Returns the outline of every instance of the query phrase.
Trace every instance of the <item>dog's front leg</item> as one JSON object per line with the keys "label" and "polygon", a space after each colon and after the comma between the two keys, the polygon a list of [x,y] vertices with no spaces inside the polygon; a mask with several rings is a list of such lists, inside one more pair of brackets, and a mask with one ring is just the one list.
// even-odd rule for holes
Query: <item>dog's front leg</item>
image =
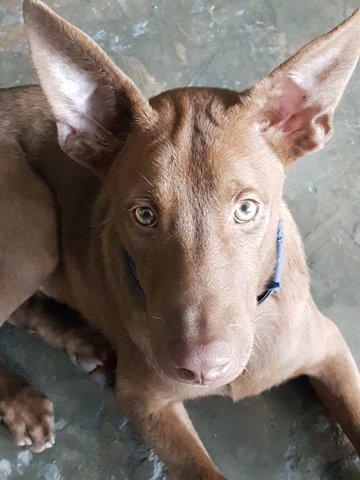
{"label": "dog's front leg", "polygon": [[158,390],[149,389],[137,378],[133,385],[117,376],[116,394],[122,410],[130,419],[147,444],[157,453],[166,466],[171,480],[225,480],[225,478],[214,465],[207,453],[192,424],[182,402],[169,402],[160,399]]}
{"label": "dog's front leg", "polygon": [[314,352],[314,360],[307,368],[305,372],[308,376],[315,390],[333,418],[338,421],[344,432],[348,437],[359,454],[360,454],[360,374],[352,355],[344,339],[334,323],[317,312],[320,321],[315,333]]}
{"label": "dog's front leg", "polygon": [[67,352],[72,362],[77,365],[85,371],[89,373],[102,371],[103,367],[107,366],[112,355],[111,347],[100,334],[92,330],[75,310],[50,298],[39,292],[37,292],[22,304],[13,314],[8,320],[12,324],[30,331],[52,346],[63,349]]}

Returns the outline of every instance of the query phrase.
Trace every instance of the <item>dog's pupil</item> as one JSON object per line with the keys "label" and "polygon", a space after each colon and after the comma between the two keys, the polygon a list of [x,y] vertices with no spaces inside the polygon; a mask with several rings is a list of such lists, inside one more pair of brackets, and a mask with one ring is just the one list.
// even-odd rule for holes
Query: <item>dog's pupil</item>
{"label": "dog's pupil", "polygon": [[250,212],[250,207],[249,203],[243,203],[241,206],[241,211],[246,215],[248,215]]}
{"label": "dog's pupil", "polygon": [[147,223],[151,223],[153,219],[153,214],[151,210],[147,208],[143,208],[141,214],[143,221]]}

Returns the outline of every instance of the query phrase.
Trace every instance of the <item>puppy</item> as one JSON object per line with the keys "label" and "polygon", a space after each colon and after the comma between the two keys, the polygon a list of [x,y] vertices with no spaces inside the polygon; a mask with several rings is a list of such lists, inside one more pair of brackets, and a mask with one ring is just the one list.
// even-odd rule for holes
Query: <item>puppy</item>
{"label": "puppy", "polygon": [[[281,195],[287,168],[299,157],[322,148],[331,136],[333,114],[359,57],[360,11],[328,33],[312,41],[253,87],[241,92],[210,88],[178,88],[147,100],[133,83],[87,36],[62,19],[37,0],[24,0],[24,18],[33,61],[41,85],[4,90],[0,94],[1,194],[0,211],[5,224],[0,235],[2,257],[0,321],[19,317],[28,323],[49,298],[67,306],[104,334],[117,354],[115,393],[120,407],[164,462],[172,479],[219,480],[225,478],[211,461],[185,411],[182,401],[206,395],[226,395],[236,400],[256,394],[298,375],[307,375],[318,394],[359,452],[360,448],[360,376],[347,344],[334,324],[319,312],[310,295],[309,279],[300,236]],[[53,443],[51,404],[44,399],[47,407],[36,412],[41,421],[36,435],[24,419],[16,443],[31,441],[38,451]],[[7,393],[13,379],[3,370],[0,379],[4,409],[18,398],[18,411],[31,413],[36,406],[17,390]],[[11,429],[13,418],[2,417]]]}

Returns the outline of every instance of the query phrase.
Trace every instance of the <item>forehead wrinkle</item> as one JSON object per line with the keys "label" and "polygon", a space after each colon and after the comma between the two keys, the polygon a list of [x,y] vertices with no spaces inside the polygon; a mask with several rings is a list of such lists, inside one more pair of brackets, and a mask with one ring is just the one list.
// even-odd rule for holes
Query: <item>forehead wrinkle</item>
{"label": "forehead wrinkle", "polygon": [[203,252],[213,218],[218,217],[217,212],[219,208],[219,182],[217,176],[217,159],[213,154],[212,144],[222,135],[221,126],[225,116],[225,111],[220,101],[213,97],[204,101],[204,97],[199,98],[189,95],[179,97],[175,95],[165,103],[171,106],[171,112],[160,116],[160,129],[167,128],[167,141],[162,143],[163,133],[159,131],[159,140],[156,145],[157,153],[153,155],[156,179],[155,188],[165,211],[171,216],[177,219],[173,222],[174,232],[185,248],[189,248],[197,255]]}
{"label": "forehead wrinkle", "polygon": [[212,110],[202,106],[200,110],[196,104],[191,112],[192,135],[188,139],[188,148],[183,152],[184,156],[181,160],[181,167],[183,174],[180,181],[176,185],[179,198],[186,199],[177,203],[182,205],[181,220],[178,225],[179,233],[195,256],[204,255],[211,221],[215,214],[218,197],[218,185],[214,162],[211,154],[210,145],[217,129],[217,125],[213,117],[208,118],[208,113]]}
{"label": "forehead wrinkle", "polygon": [[174,185],[183,177],[187,166],[188,155],[192,124],[192,104],[186,96],[179,98],[175,95],[169,98],[163,98],[159,110],[159,122],[152,142],[148,152],[149,158],[152,158],[152,175],[155,179],[154,188],[158,197],[163,199],[163,203],[169,203],[173,196]]}

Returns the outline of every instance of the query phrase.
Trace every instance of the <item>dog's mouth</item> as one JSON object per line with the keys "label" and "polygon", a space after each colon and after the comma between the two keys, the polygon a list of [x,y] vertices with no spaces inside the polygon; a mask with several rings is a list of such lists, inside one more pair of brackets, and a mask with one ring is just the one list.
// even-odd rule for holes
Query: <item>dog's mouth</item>
{"label": "dog's mouth", "polygon": [[[150,349],[151,362],[160,375],[178,383],[190,385],[202,388],[220,388],[230,383],[243,374],[252,351],[252,343],[253,335],[249,331],[246,337],[239,341],[234,341],[234,339],[221,337],[209,343],[192,342],[186,343],[182,341],[166,344],[149,338],[150,343],[148,346]],[[240,344],[242,351],[237,348]]]}

